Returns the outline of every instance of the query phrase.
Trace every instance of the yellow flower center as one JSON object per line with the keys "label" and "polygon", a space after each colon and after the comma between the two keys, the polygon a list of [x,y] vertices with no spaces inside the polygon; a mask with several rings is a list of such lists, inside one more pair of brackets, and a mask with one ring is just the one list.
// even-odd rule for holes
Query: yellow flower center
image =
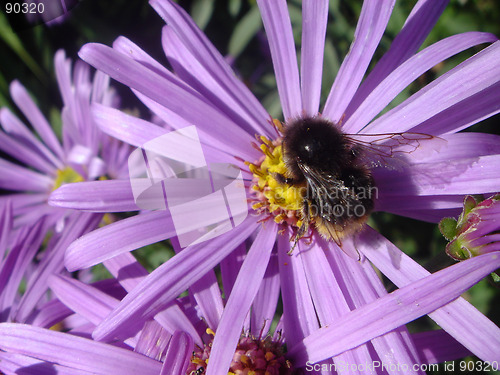
{"label": "yellow flower center", "polygon": [[80,182],[82,182],[86,180],[77,172],[72,168],[68,166],[63,169],[57,170],[56,180],[55,181],[53,189],[54,190],[58,189],[61,185],[69,183]]}
{"label": "yellow flower center", "polygon": [[301,226],[300,214],[306,190],[305,184],[301,186],[291,185],[278,180],[278,176],[285,177],[289,177],[288,170],[283,158],[282,140],[279,138],[273,142],[264,136],[257,138],[260,143],[259,148],[263,155],[260,160],[254,163],[246,163],[253,175],[252,195],[255,202],[251,207],[259,213],[273,217],[275,222],[279,224],[288,224],[297,227]]}

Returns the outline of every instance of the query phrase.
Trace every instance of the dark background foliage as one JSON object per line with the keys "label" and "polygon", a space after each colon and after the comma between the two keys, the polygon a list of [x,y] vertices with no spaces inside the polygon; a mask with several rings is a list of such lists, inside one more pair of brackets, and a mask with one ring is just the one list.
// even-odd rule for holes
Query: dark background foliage
{"label": "dark background foliage", "polygon": [[[4,1],[0,21],[0,106],[7,106],[16,111],[10,99],[8,85],[16,78],[31,92],[35,100],[56,129],[60,128],[60,109],[62,105],[53,69],[53,55],[62,47],[70,58],[77,59],[78,51],[84,43],[97,42],[109,45],[120,35],[126,36],[162,63],[167,64],[161,48],[161,29],[164,22],[145,1],[115,0],[74,0],[74,5],[64,21],[50,25],[40,22],[34,24],[6,13]],[[255,0],[179,0],[220,51],[227,56],[239,75],[274,116],[280,116],[280,107],[270,57]],[[383,213],[373,214],[371,223],[403,250],[433,271],[454,262],[444,254],[445,242],[435,224],[406,219]],[[427,45],[453,34],[468,31],[488,31],[500,36],[500,5],[497,0],[452,0],[425,43]],[[361,0],[331,0],[325,54],[323,93],[325,98],[351,41],[362,4]],[[500,319],[500,294],[492,282],[484,279],[464,296],[499,325]],[[392,40],[401,27],[416,0],[398,0],[388,27],[375,56],[380,57],[389,47]],[[471,49],[436,67],[422,76],[390,104],[395,105],[433,79],[478,51]],[[159,243],[136,252],[149,268],[155,268],[172,254],[167,243]],[[124,86],[115,84],[121,95],[123,107],[147,117],[149,113]],[[288,0],[297,45],[299,48],[301,28],[300,0]],[[499,134],[499,117],[497,116],[474,126],[471,130]],[[426,319],[420,319],[413,326],[431,328],[433,323]]]}

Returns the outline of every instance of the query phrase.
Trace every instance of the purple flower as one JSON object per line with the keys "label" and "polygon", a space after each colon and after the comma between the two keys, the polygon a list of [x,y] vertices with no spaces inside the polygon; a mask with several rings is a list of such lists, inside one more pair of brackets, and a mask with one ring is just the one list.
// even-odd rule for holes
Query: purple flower
{"label": "purple flower", "polygon": [[[174,300],[153,320],[148,321],[139,334],[132,338],[107,344],[91,340],[90,332],[113,310],[128,290],[132,290],[149,273],[129,254],[123,254],[104,263],[115,278],[89,284],[64,276],[57,275],[50,277],[49,284],[56,297],[42,307],[32,326],[21,324],[0,324],[0,370],[7,373],[29,368],[35,364],[40,370],[54,368],[59,373],[70,373],[115,374],[135,374],[140,366],[144,366],[141,372],[154,374],[183,375],[207,366],[207,357],[224,347],[211,347],[213,336],[212,327],[218,324],[225,309],[232,308],[229,303],[225,306],[214,274],[191,288],[188,296]],[[254,302],[252,312],[242,325],[235,325],[231,328],[239,335],[244,332],[239,341],[239,350],[233,356],[232,371],[236,372],[245,368],[262,370],[282,369],[275,374],[291,374],[290,364],[281,356],[282,346],[280,323],[273,336],[269,331],[278,300],[277,260],[274,256],[269,263],[263,283],[258,287],[261,301]],[[59,329],[65,329],[66,333],[50,331],[36,326],[46,327],[56,323]],[[224,284],[226,292],[232,288],[235,280],[225,278]]]}
{"label": "purple flower", "polygon": [[[459,358],[469,351],[484,360],[498,360],[499,328],[458,296],[500,264],[498,252],[471,259],[431,275],[366,224],[360,233],[342,240],[342,250],[349,254],[362,254],[361,262],[346,256],[337,245],[313,233],[310,245],[301,240],[291,256],[287,255],[299,218],[290,223],[283,217],[260,222],[272,216],[272,211],[249,217],[233,230],[206,242],[183,249],[139,283],[96,328],[92,335],[99,340],[126,339],[137,334],[145,322],[163,311],[186,288],[200,288],[206,277],[213,277],[212,269],[220,262],[223,279],[226,272],[237,280],[217,325],[207,374],[227,372],[240,335],[232,327],[240,327],[254,301],[259,301],[258,289],[270,258],[276,254],[283,307],[283,332],[295,366],[321,361],[326,366],[343,363],[370,363],[375,360],[408,366],[407,373],[421,373],[421,368],[411,368],[411,364],[432,363]],[[499,111],[500,44],[492,34],[474,32],[451,36],[416,53],[445,6],[446,1],[419,0],[390,49],[361,83],[387,23],[395,1],[365,1],[351,48],[340,70],[320,115],[347,133],[363,135],[399,132],[426,133],[446,142],[437,153],[433,142],[420,144],[405,158],[405,168],[370,168],[378,193],[374,209],[434,222],[459,211],[464,195],[492,193],[498,190],[499,137],[485,134],[455,133]],[[176,74],[166,69],[126,38],[118,38],[112,48],[97,44],[85,45],[80,52],[82,59],[133,89],[137,96],[173,130],[196,124],[207,162],[233,163],[245,170],[244,160],[260,169],[268,152],[282,140],[274,134],[267,112],[234,74],[217,51],[181,8],[169,0],[152,0],[151,4],[167,23],[163,31],[163,49]],[[303,1],[302,60],[299,74],[291,26],[285,1],[258,1],[269,41],[285,123],[297,118],[318,116],[328,1]],[[145,245],[177,235],[169,211],[147,212],[94,231],[73,243],[65,254],[68,270],[84,269]],[[50,196],[51,204],[99,212],[131,210],[134,206],[129,184],[117,180],[64,185]],[[94,105],[91,111],[101,130],[137,147],[168,132],[163,128],[101,105]],[[493,44],[444,74],[390,111],[375,118],[407,85],[436,64],[468,48],[486,42]],[[428,313],[444,330],[412,336],[403,325]],[[371,265],[372,263],[401,289],[389,295]],[[238,273],[223,265],[238,262],[237,251],[245,251],[247,238],[253,242]],[[259,152],[252,146],[254,134],[263,135]],[[179,188],[179,196],[189,194]],[[181,142],[172,146],[183,149]],[[324,371],[331,374],[333,366]]]}
{"label": "purple flower", "polygon": [[98,103],[116,107],[118,99],[113,90],[109,88],[109,77],[98,71],[92,79],[89,66],[81,62],[76,62],[72,79],[71,72],[71,62],[65,58],[65,53],[61,50],[55,55],[55,68],[58,82],[64,105],[61,115],[63,125],[61,143],[48,122],[26,90],[19,82],[15,81],[10,85],[11,97],[32,127],[33,131],[28,127],[7,108],[0,109],[0,122],[3,130],[0,134],[0,150],[26,166],[20,165],[4,159],[0,159],[0,188],[16,192],[2,197],[12,202],[15,218],[14,227],[34,223],[45,215],[49,216],[46,221],[48,227],[59,221],[61,231],[64,217],[71,211],[48,206],[47,201],[49,194],[64,183],[91,180],[107,176],[111,178],[127,178],[127,159],[129,152],[129,147],[102,133],[96,126],[90,114],[90,103]]}
{"label": "purple flower", "polygon": [[[58,321],[53,321],[53,317],[48,318],[43,306],[52,305],[48,291],[48,280],[54,274],[66,273],[63,262],[65,250],[70,243],[85,233],[95,228],[101,219],[103,215],[80,212],[75,213],[68,218],[65,230],[61,233],[54,233],[44,247],[44,252],[38,253],[46,234],[44,218],[31,226],[23,226],[17,231],[13,231],[13,213],[11,201],[7,201],[0,206],[0,322],[18,322],[50,327]],[[25,290],[21,294],[20,290]]]}

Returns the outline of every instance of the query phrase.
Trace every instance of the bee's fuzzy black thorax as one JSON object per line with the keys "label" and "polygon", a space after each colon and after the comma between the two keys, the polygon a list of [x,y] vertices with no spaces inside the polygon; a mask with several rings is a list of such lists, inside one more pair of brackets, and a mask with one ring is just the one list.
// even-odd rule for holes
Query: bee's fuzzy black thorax
{"label": "bee's fuzzy black thorax", "polygon": [[348,150],[350,145],[340,130],[331,122],[320,117],[306,117],[291,121],[286,124],[283,138],[284,158],[292,178],[302,180],[302,174],[296,163],[300,162],[312,166],[320,170],[327,170],[334,173],[340,173],[340,166],[349,163],[352,157]]}

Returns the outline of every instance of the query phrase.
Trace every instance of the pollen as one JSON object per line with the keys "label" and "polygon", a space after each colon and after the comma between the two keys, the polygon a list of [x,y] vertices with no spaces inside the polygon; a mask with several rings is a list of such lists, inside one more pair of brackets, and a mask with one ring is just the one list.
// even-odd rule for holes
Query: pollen
{"label": "pollen", "polygon": [[68,183],[81,182],[85,181],[85,179],[77,172],[72,168],[70,167],[66,167],[66,168],[58,170],[57,170],[56,174],[56,178],[54,184],[53,190],[57,190],[60,186]]}
{"label": "pollen", "polygon": [[254,145],[262,154],[261,158],[257,161],[253,163],[245,162],[253,176],[253,183],[251,187],[251,194],[253,202],[252,207],[257,213],[266,215],[265,220],[272,219],[278,224],[287,224],[296,227],[300,226],[300,211],[302,207],[303,197],[305,190],[305,186],[293,186],[280,181],[288,177],[288,170],[283,157],[282,139],[279,136],[276,140],[272,141],[264,136],[259,136],[256,140],[260,143]]}

